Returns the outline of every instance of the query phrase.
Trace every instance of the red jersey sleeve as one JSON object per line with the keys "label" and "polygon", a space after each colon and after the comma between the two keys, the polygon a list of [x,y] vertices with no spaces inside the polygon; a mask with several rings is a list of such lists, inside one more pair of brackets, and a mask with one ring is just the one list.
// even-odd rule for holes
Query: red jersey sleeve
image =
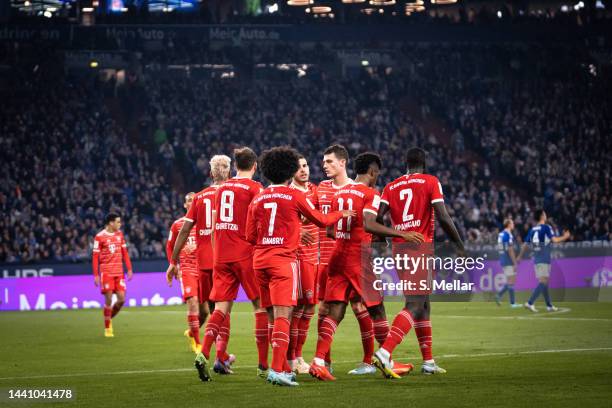
{"label": "red jersey sleeve", "polygon": [[127,270],[130,271],[132,270],[131,259],[130,261],[129,255],[127,249],[127,244],[124,236],[122,232],[121,234],[121,248],[123,260],[125,263]]}
{"label": "red jersey sleeve", "polygon": [[389,205],[389,184],[387,184],[384,189],[382,195],[380,199],[380,202],[384,203],[388,205]]}
{"label": "red jersey sleeve", "polygon": [[430,190],[431,203],[433,204],[437,202],[444,202],[444,200],[442,188],[441,184],[437,178],[432,176],[431,180],[429,184]]}
{"label": "red jersey sleeve", "polygon": [[296,204],[299,211],[303,216],[321,228],[331,225],[335,223],[342,218],[342,213],[339,211],[335,211],[328,214],[324,214],[317,210],[312,202],[302,194],[295,194],[294,197],[296,197]]}
{"label": "red jersey sleeve", "polygon": [[367,212],[372,214],[377,215],[381,200],[380,195],[373,189],[368,191],[368,192],[364,198],[364,202],[363,213]]}
{"label": "red jersey sleeve", "polygon": [[198,209],[197,207],[201,200],[194,200],[187,213],[185,217],[185,220],[191,222],[195,224],[197,220]]}
{"label": "red jersey sleeve", "polygon": [[174,222],[171,227],[170,230],[166,246],[166,252],[167,258],[169,262],[172,262],[172,254],[178,234],[177,222]]}
{"label": "red jersey sleeve", "polygon": [[97,236],[94,239],[93,249],[92,264],[93,273],[96,278],[99,274],[99,261],[100,247],[100,243]]}
{"label": "red jersey sleeve", "polygon": [[251,204],[249,207],[247,216],[246,235],[246,240],[252,244],[255,245],[257,241],[257,228],[256,219],[254,215],[255,209],[255,205]]}
{"label": "red jersey sleeve", "polygon": [[319,209],[318,193],[318,187],[314,184],[312,184],[312,190],[311,201],[315,208],[318,209]]}

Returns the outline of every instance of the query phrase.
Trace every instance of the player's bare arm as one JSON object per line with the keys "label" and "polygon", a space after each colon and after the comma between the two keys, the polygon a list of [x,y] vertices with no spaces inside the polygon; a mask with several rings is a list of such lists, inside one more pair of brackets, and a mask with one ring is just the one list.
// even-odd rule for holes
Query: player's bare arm
{"label": "player's bare arm", "polygon": [[462,256],[465,251],[463,242],[453,221],[448,212],[444,203],[440,201],[433,204],[434,209],[436,218],[440,223],[440,225],[450,239],[457,247],[458,252]]}
{"label": "player's bare arm", "polygon": [[402,232],[386,226],[378,222],[378,216],[370,212],[364,212],[363,217],[363,222],[365,231],[380,237],[396,237],[404,239],[406,242],[417,243],[422,243],[424,239],[423,235],[417,232],[412,231],[410,232]]}

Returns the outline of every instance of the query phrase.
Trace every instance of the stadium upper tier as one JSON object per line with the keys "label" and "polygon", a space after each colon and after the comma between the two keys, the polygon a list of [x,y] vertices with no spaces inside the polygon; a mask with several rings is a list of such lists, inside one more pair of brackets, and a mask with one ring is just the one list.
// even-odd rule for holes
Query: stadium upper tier
{"label": "stadium upper tier", "polygon": [[610,176],[612,164],[612,126],[610,48],[605,46],[503,44],[491,45],[398,44],[388,48],[370,47],[364,55],[360,50],[319,47],[302,49],[290,44],[210,47],[205,41],[175,42],[161,41],[158,48],[135,48],[121,53],[123,67],[104,66],[104,54],[88,54],[85,70],[77,68],[82,54],[23,44],[2,43],[0,85],[3,102],[0,108],[0,232],[0,262],[88,259],[93,236],[102,226],[103,214],[112,209],[121,212],[132,258],[163,257],[163,243],[172,220],[182,215],[182,195],[208,183],[208,158],[217,153],[231,154],[233,147],[246,144],[259,152],[274,145],[291,144],[309,159],[313,181],[322,181],[321,162],[323,148],[337,142],[345,144],[352,156],[369,149],[382,154],[384,167],[379,187],[404,172],[404,151],[414,144],[426,148],[430,156],[430,171],[441,179],[448,207],[465,239],[474,243],[494,242],[504,217],[512,217],[517,225],[516,238],[523,237],[536,207],[545,207],[556,229],[570,228],[575,239],[612,239]]}

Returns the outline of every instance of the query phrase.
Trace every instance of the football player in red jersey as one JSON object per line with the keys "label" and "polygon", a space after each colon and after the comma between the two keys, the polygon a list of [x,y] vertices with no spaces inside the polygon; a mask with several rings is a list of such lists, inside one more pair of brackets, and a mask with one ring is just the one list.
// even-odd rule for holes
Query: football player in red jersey
{"label": "football player in red jersey", "polygon": [[331,209],[335,211],[345,209],[354,210],[357,215],[338,221],[332,234],[336,237],[336,244],[330,259],[325,297],[325,305],[329,312],[324,318],[321,324],[315,357],[310,369],[311,375],[322,380],[335,380],[324,364],[324,358],[331,345],[338,324],[343,320],[348,301],[361,302],[367,307],[366,311],[374,320],[375,334],[362,339],[366,348],[364,359],[360,366],[348,374],[371,374],[377,371],[372,364],[372,357],[374,350],[374,336],[381,342],[387,336],[388,328],[384,307],[381,294],[373,288],[374,275],[371,266],[370,246],[372,238],[371,233],[375,233],[379,236],[388,236],[395,237],[407,242],[420,243],[423,239],[420,233],[398,231],[377,223],[376,218],[380,202],[380,196],[374,188],[382,167],[382,161],[377,154],[368,152],[357,155],[354,165],[356,176],[355,182],[340,189],[334,194]]}
{"label": "football player in red jersey", "polygon": [[[463,242],[445,206],[441,185],[435,176],[426,174],[426,152],[419,148],[412,148],[407,153],[407,165],[408,173],[389,183],[384,189],[377,218],[378,222],[382,223],[385,214],[389,213],[394,228],[399,231],[415,231],[424,235],[424,245],[432,246],[434,239],[434,219],[438,219],[442,228],[456,246],[459,257],[464,255]],[[411,328],[415,329],[423,359],[422,373],[427,374],[445,373],[446,371],[436,364],[432,356],[432,338],[430,316],[430,303],[429,296],[405,291],[405,306],[394,320],[389,335],[382,346],[375,354],[374,363],[383,373],[386,378],[399,378],[392,368],[391,354]],[[393,238],[394,252],[400,245],[400,239]],[[427,255],[432,255],[431,249],[426,250]]]}
{"label": "football player in red jersey", "polygon": [[[210,293],[212,289],[213,261],[213,249],[212,245],[213,233],[213,223],[215,196],[218,187],[230,177],[230,171],[231,159],[224,155],[214,155],[210,161],[210,174],[213,184],[197,193],[176,239],[177,252],[183,247],[195,224],[195,230],[197,250],[197,264],[199,272],[199,277],[197,289],[197,295],[199,303],[199,312],[198,321],[199,327],[203,325],[214,306],[210,299]],[[214,369],[218,372],[224,374],[231,373],[230,365],[236,357],[226,353],[227,345],[229,341],[230,315],[228,314],[220,329],[216,341],[217,355],[224,356],[226,360],[216,359]],[[168,270],[169,274],[167,277],[170,283],[173,275],[177,271],[171,265]],[[194,341],[192,331],[190,334],[190,341]],[[178,255],[173,253],[173,258]]]}
{"label": "football player in red jersey", "polygon": [[[187,336],[190,340],[190,347],[193,352],[197,353],[199,342],[199,314],[200,310],[198,294],[199,288],[199,273],[197,265],[197,250],[195,230],[192,229],[185,244],[180,252],[179,259],[179,278],[183,300],[187,305],[187,316],[188,328],[186,332]],[[171,227],[166,245],[166,252],[169,263],[172,261],[172,255],[179,231],[188,218],[182,217],[173,222]],[[185,197],[184,207],[188,212],[191,207],[196,193],[190,192]],[[171,286],[171,279],[168,284]]]}
{"label": "football player in red jersey", "polygon": [[[105,330],[104,337],[114,337],[111,319],[115,317],[121,309],[125,301],[125,296],[126,286],[124,278],[123,261],[127,269],[127,278],[131,281],[133,274],[132,268],[127,249],[127,245],[123,234],[120,230],[121,226],[121,219],[119,215],[115,213],[110,213],[106,216],[105,223],[105,228],[96,235],[94,240],[92,262],[95,286],[100,286],[101,291],[105,298],[105,305],[103,310]],[[116,302],[112,305],[112,295],[116,293]]]}
{"label": "football player in red jersey", "polygon": [[346,217],[356,214],[349,210],[331,212],[327,214],[319,213],[304,194],[288,186],[299,167],[299,155],[294,149],[287,147],[277,147],[264,152],[260,160],[263,175],[273,183],[257,196],[250,205],[247,226],[247,239],[255,246],[253,264],[259,285],[261,297],[261,305],[267,309],[270,320],[274,322],[271,343],[273,356],[267,379],[274,384],[289,386],[298,385],[287,361],[287,352],[289,344],[289,332],[292,309],[296,305],[298,284],[296,255],[300,238],[301,216],[321,227],[333,224],[342,217]]}
{"label": "football player in red jersey", "polygon": [[[218,188],[215,197],[213,222],[214,228],[213,251],[214,255],[213,276],[213,284],[210,299],[215,302],[215,309],[206,325],[201,352],[196,355],[195,365],[201,381],[210,381],[210,369],[208,361],[212,345],[231,310],[233,303],[237,296],[240,284],[254,306],[255,320],[255,335],[259,359],[258,375],[264,376],[268,365],[268,321],[266,311],[259,306],[259,293],[252,267],[253,257],[253,246],[246,239],[246,222],[248,207],[252,200],[263,188],[261,184],[251,179],[257,170],[257,157],[253,150],[247,147],[234,149],[234,160],[237,173],[235,177],[229,179]],[[224,362],[229,356],[220,356],[217,349],[217,359]]]}
{"label": "football player in red jersey", "polygon": [[[298,269],[298,303],[294,309],[291,321],[290,342],[287,359],[288,358],[291,369],[299,374],[307,374],[309,370],[309,364],[304,361],[302,353],[307,336],[311,319],[314,313],[317,300],[316,291],[318,252],[318,242],[319,226],[303,218],[300,231],[301,237],[297,253]],[[318,209],[317,186],[309,181],[309,166],[305,156],[299,155],[299,168],[288,187],[301,191]]]}
{"label": "football player in red jersey", "polygon": [[[334,195],[337,191],[353,182],[348,176],[346,167],[349,160],[349,155],[347,150],[344,146],[336,144],[328,147],[324,152],[323,163],[323,170],[329,179],[321,182],[317,190],[317,197],[320,210],[326,214],[330,209]],[[326,229],[321,229],[319,235],[319,242],[320,255],[317,280],[317,294],[319,301],[318,329],[328,312],[328,305],[324,302],[328,272],[328,264],[335,245],[335,240],[327,235]],[[360,301],[352,299],[350,303],[359,325],[362,340],[364,355],[368,355],[370,339],[374,336],[373,323],[364,304]],[[331,368],[331,349],[329,349],[324,359],[327,366]]]}

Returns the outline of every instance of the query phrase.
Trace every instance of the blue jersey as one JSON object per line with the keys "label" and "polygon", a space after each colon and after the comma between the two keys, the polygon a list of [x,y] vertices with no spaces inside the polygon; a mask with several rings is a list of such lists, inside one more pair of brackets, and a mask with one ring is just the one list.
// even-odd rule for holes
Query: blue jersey
{"label": "blue jersey", "polygon": [[546,224],[539,224],[529,230],[528,234],[525,240],[531,247],[534,253],[534,263],[539,264],[551,264],[551,245],[554,234],[551,226]]}
{"label": "blue jersey", "polygon": [[513,246],[513,236],[508,230],[504,230],[498,234],[498,245],[499,259],[502,267],[508,266],[512,266],[513,264],[512,260],[508,252],[509,248]]}

